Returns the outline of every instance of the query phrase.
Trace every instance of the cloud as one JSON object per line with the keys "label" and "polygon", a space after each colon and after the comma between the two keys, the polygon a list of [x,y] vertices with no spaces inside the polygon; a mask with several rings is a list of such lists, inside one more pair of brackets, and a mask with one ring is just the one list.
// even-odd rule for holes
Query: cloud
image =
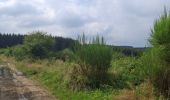
{"label": "cloud", "polygon": [[170,0],[151,0],[147,1],[139,0],[133,0],[129,1],[125,0],[47,0],[49,1],[43,0],[0,0],[0,30],[3,32],[12,32],[23,33],[36,30],[41,30],[46,31],[54,35],[58,35],[66,37],[71,37],[75,39],[76,35],[84,33],[89,36],[93,36],[97,34],[104,36],[109,44],[120,45],[144,46],[147,44],[147,39],[150,34],[150,28],[152,27],[154,20],[158,18],[163,11],[165,5],[169,11],[170,9]]}
{"label": "cloud", "polygon": [[80,15],[72,12],[68,12],[66,11],[64,12],[59,14],[59,18],[57,20],[59,25],[63,26],[61,27],[72,28],[76,28],[83,27],[87,22],[88,24],[88,19],[84,18],[82,18],[84,17]]}
{"label": "cloud", "polygon": [[27,15],[31,14],[31,15],[40,13],[36,10],[38,9],[34,9],[36,8],[32,6],[34,5],[25,4],[17,3],[18,4],[14,4],[9,6],[8,5],[3,7],[1,7],[0,12],[2,15],[11,16],[18,16],[27,14]]}

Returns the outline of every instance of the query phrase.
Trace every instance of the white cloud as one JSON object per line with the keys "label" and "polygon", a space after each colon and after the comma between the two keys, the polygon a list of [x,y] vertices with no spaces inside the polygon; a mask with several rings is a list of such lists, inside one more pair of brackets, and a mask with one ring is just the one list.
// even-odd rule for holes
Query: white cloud
{"label": "white cloud", "polygon": [[36,30],[41,30],[46,31],[54,35],[58,35],[68,37],[76,37],[77,34],[81,34],[83,32],[90,36],[97,34],[101,35],[105,37],[109,44],[122,45],[145,46],[147,42],[147,38],[149,37],[150,29],[155,19],[158,18],[163,11],[165,5],[169,11],[170,9],[170,0],[151,0],[147,1],[141,0],[47,0],[0,0],[0,28],[1,32],[16,32],[23,33]]}

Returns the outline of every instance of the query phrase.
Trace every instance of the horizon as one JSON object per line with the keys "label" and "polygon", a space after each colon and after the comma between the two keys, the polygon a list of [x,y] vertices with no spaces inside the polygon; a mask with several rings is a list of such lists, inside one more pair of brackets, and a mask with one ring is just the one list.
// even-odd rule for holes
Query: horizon
{"label": "horizon", "polygon": [[[120,45],[108,44],[106,40],[106,45],[111,46],[122,47],[126,47],[139,48],[147,48],[152,46],[147,46],[137,47],[129,45]],[[0,32],[0,34],[4,35],[2,34],[8,35],[6,34],[10,35],[14,35],[12,34],[17,35],[28,35],[32,33],[32,32],[28,32],[23,34],[19,33],[4,33]],[[77,38],[66,37],[54,35],[50,34],[52,33],[47,34],[49,33],[47,32],[46,31],[47,35],[51,35],[51,36],[56,37],[67,39],[71,39],[75,41],[76,39]],[[89,40],[89,38],[93,38],[94,37],[88,37],[88,38],[86,37],[87,40]],[[33,31],[33,32],[37,32],[38,31]],[[40,32],[42,32],[41,30]]]}
{"label": "horizon", "polygon": [[148,1],[136,0],[132,0],[131,2],[120,0],[104,0],[106,1],[100,0],[67,0],[63,1],[57,0],[49,0],[48,2],[44,0],[26,0],[22,1],[18,0],[2,0],[0,3],[0,21],[1,19],[0,28],[1,33],[17,33],[26,34],[26,33],[38,30],[50,33],[54,36],[58,36],[62,37],[75,39],[79,35],[83,33],[88,37],[92,37],[96,35],[104,36],[105,40],[106,40],[107,44],[111,45],[122,46],[145,47],[149,46],[148,43],[148,39],[150,35],[150,31],[152,27],[155,20],[158,19],[163,12],[165,6],[168,12],[170,9],[170,0],[152,0]]}

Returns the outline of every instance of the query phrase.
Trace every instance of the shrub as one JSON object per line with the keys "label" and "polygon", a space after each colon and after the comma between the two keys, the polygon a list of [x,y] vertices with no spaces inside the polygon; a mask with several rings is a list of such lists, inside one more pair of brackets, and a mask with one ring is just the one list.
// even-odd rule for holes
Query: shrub
{"label": "shrub", "polygon": [[12,49],[10,48],[5,48],[7,49],[3,49],[2,53],[6,56],[11,56],[12,54]]}
{"label": "shrub", "polygon": [[[73,80],[78,81],[78,80],[80,81],[79,83],[83,82],[83,87],[98,88],[103,84],[107,84],[107,74],[108,68],[109,68],[111,64],[112,54],[112,49],[107,46],[103,44],[103,38],[101,38],[101,39],[97,36],[94,42],[94,39],[93,42],[90,44],[86,44],[85,36],[82,36],[82,39],[79,40],[82,40],[78,43],[82,43],[77,45],[76,46],[75,53],[77,58],[77,62],[79,65],[74,68],[73,72],[76,72],[71,74],[76,74],[76,77],[75,75],[71,75],[73,79]],[[81,79],[80,77],[81,75]]]}
{"label": "shrub", "polygon": [[155,82],[156,86],[165,96],[170,98],[170,77],[169,79],[170,75],[170,14],[169,14],[165,11],[164,15],[162,15],[160,19],[156,20],[155,25],[154,23],[154,28],[153,28],[150,40],[150,42],[154,48],[155,49],[157,49],[157,54],[159,58],[160,63],[161,61],[162,66],[160,66],[160,70],[157,73],[157,77],[156,75]]}
{"label": "shrub", "polygon": [[65,49],[61,51],[56,54],[56,58],[64,61],[74,61],[75,60],[75,56],[73,52],[72,51],[68,49]]}
{"label": "shrub", "polygon": [[123,57],[125,58],[116,59],[113,61],[112,62],[111,74],[112,72],[116,77],[113,78],[115,79],[112,79],[113,86],[116,88],[123,88],[125,87],[132,88],[132,86],[135,86],[141,84],[144,80],[145,77],[141,74],[142,71],[140,67],[141,64],[139,59],[132,57]]}
{"label": "shrub", "polygon": [[113,60],[116,60],[126,57],[123,53],[119,52],[113,52]]}
{"label": "shrub", "polygon": [[158,55],[159,50],[154,48],[151,49],[144,53],[140,59],[141,65],[140,67],[142,76],[143,76],[147,79],[151,80],[152,82],[154,81],[156,76],[157,76],[158,71],[160,71],[162,64],[160,61],[160,59]]}
{"label": "shrub", "polygon": [[38,32],[32,32],[31,34],[24,37],[24,45],[26,46],[29,53],[32,58],[36,58],[40,59],[48,57],[48,54],[53,46],[54,46],[54,39],[50,36],[46,34],[48,33],[42,32],[36,31]]}
{"label": "shrub", "polygon": [[89,72],[87,68],[85,68],[86,65],[75,64],[72,66],[72,70],[71,68],[70,71],[68,75],[69,76],[68,80],[68,84],[69,88],[70,88],[73,90],[90,89],[90,85],[89,87],[90,81],[88,77],[88,74]]}
{"label": "shrub", "polygon": [[20,45],[13,47],[12,54],[17,60],[22,60],[28,57],[29,55],[29,53],[27,47],[23,45]]}

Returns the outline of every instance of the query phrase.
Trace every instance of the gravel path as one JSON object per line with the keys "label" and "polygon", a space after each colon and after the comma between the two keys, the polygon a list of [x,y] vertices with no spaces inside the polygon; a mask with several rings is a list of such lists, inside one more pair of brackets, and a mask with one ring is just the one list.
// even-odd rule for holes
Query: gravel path
{"label": "gravel path", "polygon": [[26,78],[23,74],[15,69],[12,65],[8,64],[6,65],[0,65],[0,100],[56,100],[55,98],[50,95],[44,90],[42,89],[37,85],[30,80]]}

